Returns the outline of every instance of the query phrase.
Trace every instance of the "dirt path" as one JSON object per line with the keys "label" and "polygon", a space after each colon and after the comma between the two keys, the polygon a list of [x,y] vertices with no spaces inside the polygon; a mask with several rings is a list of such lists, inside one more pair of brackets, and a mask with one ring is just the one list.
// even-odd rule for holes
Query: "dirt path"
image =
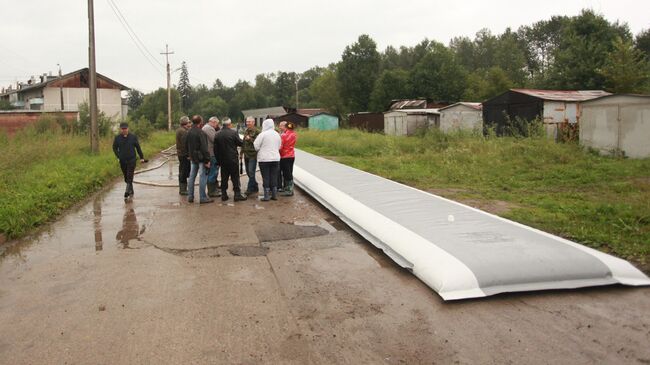
{"label": "dirt path", "polygon": [[[616,287],[506,295],[486,299],[446,303],[409,273],[401,269],[300,191],[295,197],[268,203],[251,200],[240,203],[200,205],[186,203],[173,188],[159,188],[137,185],[134,202],[126,204],[121,199],[123,186],[119,182],[35,236],[3,246],[0,261],[0,364],[70,363],[125,364],[143,363],[334,364],[528,363],[533,364],[650,363],[650,290]],[[175,181],[173,164],[139,177],[154,181]]]}

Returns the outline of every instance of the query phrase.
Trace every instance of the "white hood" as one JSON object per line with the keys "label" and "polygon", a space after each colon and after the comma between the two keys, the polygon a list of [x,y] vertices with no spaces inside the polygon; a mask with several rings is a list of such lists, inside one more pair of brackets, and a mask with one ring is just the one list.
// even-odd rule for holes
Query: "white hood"
{"label": "white hood", "polygon": [[281,139],[279,135],[274,129],[275,125],[273,119],[266,119],[262,125],[262,131],[254,141],[254,148],[258,151],[257,158],[257,162],[272,162],[280,160],[279,150],[281,145]]}
{"label": "white hood", "polygon": [[274,126],[274,121],[271,119],[266,119],[265,121],[264,119],[262,126],[262,130],[263,132],[269,130],[274,129],[275,125]]}

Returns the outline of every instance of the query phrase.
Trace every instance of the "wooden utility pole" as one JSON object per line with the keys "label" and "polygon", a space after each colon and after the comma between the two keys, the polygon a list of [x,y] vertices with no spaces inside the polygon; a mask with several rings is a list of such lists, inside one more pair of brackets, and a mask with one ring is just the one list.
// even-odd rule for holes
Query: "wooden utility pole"
{"label": "wooden utility pole", "polygon": [[61,111],[64,111],[64,102],[63,89],[63,85],[61,81],[62,75],[62,70],[60,64],[57,64],[58,68],[58,72],[60,89],[60,97]]}
{"label": "wooden utility pole", "polygon": [[93,0],[88,0],[88,15],[89,37],[89,103],[90,119],[91,123],[90,128],[90,137],[91,151],[98,154],[99,150],[98,122],[97,119],[98,118],[97,97],[97,83],[95,57],[95,47],[94,24],[94,9]]}
{"label": "wooden utility pole", "polygon": [[168,130],[171,131],[172,129],[172,116],[171,95],[171,84],[170,77],[171,73],[170,70],[170,66],[168,57],[170,54],[174,54],[174,52],[170,52],[167,43],[166,45],[166,51],[160,53],[165,55],[166,59],[167,82],[167,98],[168,120]]}
{"label": "wooden utility pole", "polygon": [[296,100],[296,111],[299,107],[299,103],[298,86],[298,79],[296,79],[295,84]]}

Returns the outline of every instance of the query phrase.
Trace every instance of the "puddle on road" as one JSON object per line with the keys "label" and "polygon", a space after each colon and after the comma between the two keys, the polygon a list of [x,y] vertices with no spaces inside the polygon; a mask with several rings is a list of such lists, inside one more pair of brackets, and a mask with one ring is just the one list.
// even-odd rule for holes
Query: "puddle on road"
{"label": "puddle on road", "polygon": [[296,225],[292,224],[281,223],[267,226],[259,226],[255,228],[255,232],[260,242],[267,242],[288,240],[313,237],[325,235],[331,233],[326,229],[315,225],[307,226]]}
{"label": "puddle on road", "polygon": [[181,250],[162,248],[157,248],[168,253],[186,258],[209,258],[232,257],[262,257],[267,255],[269,251],[269,248],[260,246],[241,246],[238,245],[234,246],[225,246],[205,248],[197,249]]}
{"label": "puddle on road", "polygon": [[[268,242],[324,236],[337,231],[348,229],[342,222],[314,200],[298,189],[295,196],[291,198],[280,197],[279,201],[261,203],[255,199],[239,203],[227,202],[228,206],[213,204],[207,206],[189,205],[184,197],[178,195],[177,189],[136,184],[134,200],[125,203],[123,199],[124,183],[117,179],[116,182],[63,215],[56,221],[23,238],[0,245],[0,272],[24,265],[45,264],[54,257],[75,252],[91,252],[99,254],[110,250],[133,249],[151,246],[153,242],[145,241],[147,235],[156,230],[155,220],[164,225],[166,217],[186,214],[188,209],[206,212],[208,219],[222,220],[225,213],[232,222],[250,222],[249,228],[252,236]],[[192,257],[241,256],[264,256],[269,248],[244,243],[243,248],[206,249],[183,254]],[[158,169],[137,175],[139,179],[154,182],[177,182],[177,165],[173,157],[169,163]],[[157,159],[147,164],[154,167],[164,159]],[[237,229],[238,223],[233,223],[233,228]]]}

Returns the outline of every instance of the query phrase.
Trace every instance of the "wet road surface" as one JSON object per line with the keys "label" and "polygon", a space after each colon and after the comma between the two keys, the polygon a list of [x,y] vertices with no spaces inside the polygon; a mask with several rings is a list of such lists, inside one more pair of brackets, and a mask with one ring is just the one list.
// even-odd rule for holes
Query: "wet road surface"
{"label": "wet road surface", "polygon": [[[251,364],[422,364],[529,363],[533,364],[650,363],[650,289],[614,287],[502,295],[485,299],[446,303],[412,275],[397,266],[299,190],[294,197],[266,203],[252,199],[238,203],[189,204],[177,194],[177,189],[135,185],[135,198],[126,204],[122,198],[124,183],[117,182],[32,237],[0,246],[0,364],[64,364],[214,363]],[[176,164],[172,163],[138,176],[138,179],[167,184],[175,182]]]}

